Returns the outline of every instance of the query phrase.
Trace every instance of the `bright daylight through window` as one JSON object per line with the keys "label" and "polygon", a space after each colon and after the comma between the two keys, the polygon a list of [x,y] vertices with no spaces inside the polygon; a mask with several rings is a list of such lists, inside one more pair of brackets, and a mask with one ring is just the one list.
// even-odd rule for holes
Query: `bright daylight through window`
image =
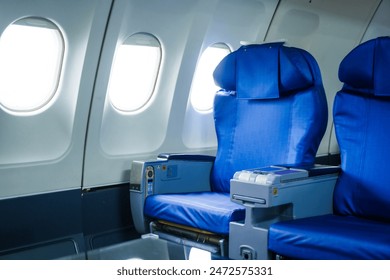
{"label": "bright daylight through window", "polygon": [[198,111],[203,112],[208,112],[212,109],[214,97],[216,92],[219,88],[214,84],[213,76],[213,72],[216,67],[219,63],[225,56],[231,52],[230,48],[226,44],[222,43],[218,43],[212,45],[205,50],[202,55],[198,63],[192,84],[190,98],[192,106]]}
{"label": "bright daylight through window", "polygon": [[64,53],[64,41],[61,33],[55,24],[47,20],[39,18],[24,18],[8,26],[1,35],[0,40],[0,103],[3,108],[13,112],[31,112],[41,108],[47,104],[54,97],[58,87]]}
{"label": "bright daylight through window", "polygon": [[108,95],[113,106],[120,111],[131,112],[137,111],[145,106],[152,97],[156,83],[161,60],[161,47],[157,39],[151,35],[142,33],[138,33],[129,37],[116,51],[115,57],[111,71],[108,89]]}

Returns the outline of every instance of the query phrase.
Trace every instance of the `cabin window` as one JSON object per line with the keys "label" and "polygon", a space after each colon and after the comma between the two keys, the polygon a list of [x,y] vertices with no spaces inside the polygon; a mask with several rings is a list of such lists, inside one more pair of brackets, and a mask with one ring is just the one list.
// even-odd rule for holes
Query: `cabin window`
{"label": "cabin window", "polygon": [[225,56],[231,52],[231,50],[226,44],[222,43],[217,43],[210,46],[203,52],[196,68],[191,88],[190,99],[191,103],[195,110],[199,112],[208,112],[212,110],[214,97],[216,92],[219,88],[215,85],[213,77],[213,72],[216,67]]}
{"label": "cabin window", "polygon": [[138,33],[131,36],[121,45],[117,48],[111,71],[108,89],[108,94],[112,105],[118,110],[126,112],[134,112],[144,107],[152,97],[155,87],[160,66],[161,58],[161,46],[158,40],[153,35],[142,33]]}
{"label": "cabin window", "polygon": [[60,30],[54,23],[48,20],[40,18],[25,18],[17,21],[8,26],[0,36],[0,104],[6,109],[12,112],[30,112],[35,111],[43,107],[53,99],[58,88],[64,54],[64,40]]}

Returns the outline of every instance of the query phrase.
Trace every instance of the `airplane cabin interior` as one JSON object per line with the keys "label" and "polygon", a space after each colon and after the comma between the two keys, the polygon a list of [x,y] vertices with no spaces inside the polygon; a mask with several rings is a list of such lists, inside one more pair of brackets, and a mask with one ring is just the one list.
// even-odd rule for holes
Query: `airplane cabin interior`
{"label": "airplane cabin interior", "polygon": [[390,259],[390,191],[388,170],[390,122],[390,0],[55,0],[0,0],[0,260],[109,260],[113,259],[188,260],[197,253],[212,260],[383,260]]}

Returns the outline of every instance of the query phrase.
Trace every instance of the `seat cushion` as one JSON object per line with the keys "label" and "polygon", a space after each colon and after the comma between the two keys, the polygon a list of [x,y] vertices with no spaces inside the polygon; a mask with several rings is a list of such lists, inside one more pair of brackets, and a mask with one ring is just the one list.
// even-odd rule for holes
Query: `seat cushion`
{"label": "seat cushion", "polygon": [[313,217],[277,223],[272,225],[269,230],[269,249],[280,255],[296,259],[382,259],[390,259],[390,224],[371,220],[362,219],[352,216],[325,215],[323,216]]}
{"label": "seat cushion", "polygon": [[144,212],[145,216],[191,227],[207,231],[224,235],[228,235],[229,231],[229,222],[234,221],[243,220],[245,216],[245,208],[235,203],[230,201],[230,197],[228,193],[207,192],[200,192],[196,193],[176,194],[153,195],[148,196],[145,202]]}

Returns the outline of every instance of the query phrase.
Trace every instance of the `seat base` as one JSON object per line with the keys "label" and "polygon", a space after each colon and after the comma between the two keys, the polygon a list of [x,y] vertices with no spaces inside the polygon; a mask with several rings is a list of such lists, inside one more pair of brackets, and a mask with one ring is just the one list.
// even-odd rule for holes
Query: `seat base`
{"label": "seat base", "polygon": [[211,253],[222,257],[228,257],[228,241],[227,236],[218,235],[208,232],[192,228],[163,221],[154,221],[150,223],[150,229],[151,233],[158,235],[161,239],[165,240],[187,247],[194,247]]}

